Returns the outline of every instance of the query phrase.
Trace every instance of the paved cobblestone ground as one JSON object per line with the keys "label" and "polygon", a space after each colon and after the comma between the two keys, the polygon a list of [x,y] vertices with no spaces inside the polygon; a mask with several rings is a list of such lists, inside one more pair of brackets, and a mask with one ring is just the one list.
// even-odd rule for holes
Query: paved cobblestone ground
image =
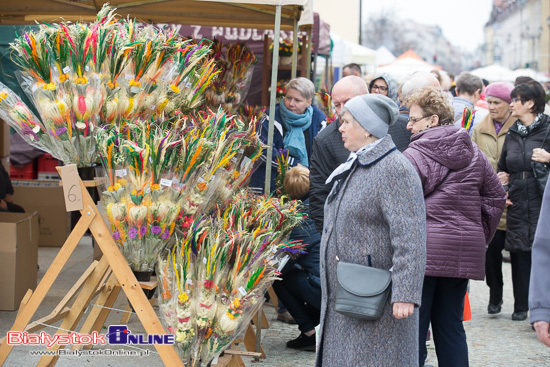
{"label": "paved cobblestone ground", "polygon": [[[525,367],[550,366],[550,349],[539,343],[527,320],[520,322],[509,320],[513,309],[513,301],[510,277],[510,264],[504,264],[505,283],[503,312],[495,316],[489,316],[486,311],[488,299],[488,288],[483,281],[470,282],[470,296],[473,319],[465,323],[469,348],[470,367],[500,367],[504,366]],[[264,306],[271,324],[270,328],[262,331],[263,345],[267,358],[255,364],[250,357],[243,358],[247,367],[304,367],[313,366],[315,357],[314,352],[303,352],[287,349],[286,342],[298,336],[299,332],[296,325],[289,325],[275,320],[275,311],[273,307]],[[50,313],[78,277],[91,261],[92,251],[90,242],[88,237],[80,244],[45,299],[42,305],[32,319],[36,320]],[[156,367],[164,366],[162,361],[152,348],[146,348],[152,350],[149,356],[140,358],[118,357],[61,357],[56,366],[67,367],[81,366],[102,367],[106,366],[129,367],[141,366]],[[19,346],[14,348],[4,366],[35,366],[41,358],[28,354],[32,350],[44,350],[43,347]],[[39,279],[43,276],[45,271],[59,250],[57,248],[39,248]],[[4,336],[13,324],[17,311],[0,311],[0,337]],[[135,333],[144,333],[143,326],[134,314],[127,325]],[[113,310],[105,325],[119,324],[122,313]],[[438,367],[432,342],[429,346],[429,355],[427,364]],[[125,308],[126,298],[120,295],[114,308]],[[51,334],[57,330],[48,328],[44,329]],[[341,366],[329,367],[347,367],[344,361]],[[103,348],[96,346],[94,350]]]}
{"label": "paved cobblestone ground", "polygon": [[[510,317],[513,311],[513,302],[510,264],[504,263],[503,270],[505,275],[504,302],[501,313],[494,316],[487,314],[488,288],[483,281],[470,281],[470,298],[472,313],[472,320],[464,323],[468,340],[470,367],[500,367],[504,366],[525,367],[535,367],[550,366],[550,349],[539,342],[528,321],[512,321]],[[263,345],[267,358],[259,363],[254,363],[249,360],[245,361],[246,366],[279,367],[300,367],[313,366],[315,357],[314,352],[303,352],[286,349],[286,342],[298,336],[299,332],[295,325],[290,325],[274,320],[275,314],[273,307],[265,307],[272,326],[263,332]],[[426,365],[438,366],[432,340],[429,344],[429,354]]]}

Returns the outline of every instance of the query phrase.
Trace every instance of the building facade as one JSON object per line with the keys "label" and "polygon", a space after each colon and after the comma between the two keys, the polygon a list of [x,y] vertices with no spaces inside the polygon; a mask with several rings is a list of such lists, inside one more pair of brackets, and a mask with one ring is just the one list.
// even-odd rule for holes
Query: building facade
{"label": "building facade", "polygon": [[330,32],[335,32],[344,39],[350,42],[358,44],[360,40],[360,0],[313,0],[313,11],[319,13],[322,20],[330,24]]}
{"label": "building facade", "polygon": [[529,68],[546,73],[550,73],[550,0],[493,0],[493,8],[489,20],[485,27],[484,62],[488,65],[496,63],[511,69]]}

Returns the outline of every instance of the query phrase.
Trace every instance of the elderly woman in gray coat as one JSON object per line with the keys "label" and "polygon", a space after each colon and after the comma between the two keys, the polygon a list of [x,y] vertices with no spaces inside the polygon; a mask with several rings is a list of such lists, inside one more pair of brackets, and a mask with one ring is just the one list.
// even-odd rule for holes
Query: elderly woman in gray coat
{"label": "elderly woman in gray coat", "polygon": [[[338,167],[326,181],[334,185],[325,205],[325,220],[321,246],[321,269],[322,301],[317,366],[415,366],[418,362],[418,313],[415,309],[420,306],[425,260],[426,227],[424,202],[420,180],[411,164],[396,148],[391,138],[387,133],[389,125],[397,121],[398,109],[393,100],[381,95],[371,94],[355,97],[346,103],[341,119],[340,131],[346,148],[352,152],[346,163]],[[337,254],[340,261],[371,266],[392,271],[391,291],[380,318],[374,322],[352,318],[335,311],[335,291],[337,287]],[[359,283],[370,279],[357,279]]]}

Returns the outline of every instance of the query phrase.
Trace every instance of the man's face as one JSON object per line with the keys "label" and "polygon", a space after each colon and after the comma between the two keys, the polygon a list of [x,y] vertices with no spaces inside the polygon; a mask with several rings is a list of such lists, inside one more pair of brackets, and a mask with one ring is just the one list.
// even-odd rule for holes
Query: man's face
{"label": "man's face", "polygon": [[337,116],[340,116],[346,102],[350,100],[351,98],[355,97],[355,95],[351,89],[352,88],[335,88],[332,93],[332,100],[334,107]]}

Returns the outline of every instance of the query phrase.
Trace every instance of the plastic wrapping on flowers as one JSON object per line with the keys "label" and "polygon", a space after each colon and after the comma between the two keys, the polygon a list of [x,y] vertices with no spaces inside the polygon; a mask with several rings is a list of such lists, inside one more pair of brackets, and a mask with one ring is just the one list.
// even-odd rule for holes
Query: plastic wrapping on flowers
{"label": "plastic wrapping on flowers", "polygon": [[101,200],[105,206],[113,237],[133,271],[148,271],[153,270],[158,254],[162,251],[174,232],[175,223],[180,211],[178,190],[174,189],[170,180],[165,178],[178,152],[181,141],[178,135],[171,132],[167,126],[152,126],[145,122],[137,121],[126,124],[122,131],[112,128],[98,131],[97,138],[101,158],[107,178],[107,186],[100,189]]}
{"label": "plastic wrapping on flowers", "polygon": [[145,271],[152,269],[158,253],[163,250],[175,231],[184,232],[188,230],[190,222],[202,215],[225,207],[235,191],[245,186],[261,154],[262,148],[257,135],[257,121],[246,126],[239,120],[220,111],[216,113],[209,111],[196,117],[182,116],[178,120],[151,123],[139,120],[125,124],[120,130],[115,127],[98,129],[96,133],[100,155],[107,178],[107,184],[100,191],[114,238],[134,271]]}
{"label": "plastic wrapping on flowers", "polygon": [[263,147],[258,136],[259,120],[251,119],[247,124],[237,117],[228,115],[220,109],[217,114],[211,111],[200,113],[195,117],[190,117],[186,122],[187,126],[183,134],[183,141],[182,148],[177,161],[173,168],[174,174],[173,179],[181,188],[181,204],[182,210],[176,227],[178,231],[186,231],[192,221],[204,213],[208,214],[226,206],[236,190],[245,187],[252,173],[259,163]]}
{"label": "plastic wrapping on flowers", "polygon": [[[17,74],[20,85],[36,107],[50,136],[58,141],[54,151],[49,151],[52,155],[61,159],[66,163],[74,163],[80,166],[87,166],[95,163],[96,159],[93,132],[98,123],[100,110],[105,99],[105,92],[100,83],[101,76],[97,71],[101,66],[102,60],[98,58],[93,49],[94,42],[100,29],[111,27],[114,14],[105,10],[98,15],[98,20],[90,26],[78,23],[72,24],[49,25],[41,24],[37,32],[29,31],[9,45],[14,52],[14,59],[23,70]],[[29,139],[29,134],[22,136]]]}
{"label": "plastic wrapping on flowers", "polygon": [[207,92],[207,106],[213,109],[217,109],[221,105],[226,112],[235,113],[246,97],[251,83],[253,71],[253,66],[257,63],[257,59],[253,52],[243,43],[225,44],[218,40],[214,40],[212,47],[213,60],[220,73],[214,80]]}
{"label": "plastic wrapping on flowers", "polygon": [[298,202],[255,196],[242,191],[235,194],[228,207],[215,216],[201,217],[191,223],[189,231],[181,238],[168,256],[160,260],[157,267],[160,287],[160,307],[161,319],[167,329],[176,336],[176,347],[185,365],[195,366],[201,363],[207,364],[229,346],[244,328],[261,305],[265,291],[277,277],[278,255],[284,252],[301,253],[302,244],[294,242],[284,242],[293,227],[299,223],[303,215],[299,210]]}
{"label": "plastic wrapping on flowers", "polygon": [[55,138],[55,132],[43,124],[20,98],[9,88],[0,82],[0,118],[5,121],[19,133],[28,143],[37,148],[50,153],[58,159],[65,161],[69,160],[66,150],[62,149],[60,145],[61,141]]}
{"label": "plastic wrapping on flowers", "polygon": [[128,19],[116,20],[114,10],[105,4],[98,14],[96,22],[89,24],[78,23],[40,24],[38,30],[26,32],[11,44],[15,62],[23,69],[17,75],[22,88],[34,103],[41,117],[41,122],[33,123],[34,118],[21,101],[10,98],[0,106],[5,116],[10,114],[8,107],[16,106],[22,115],[7,120],[29,143],[46,151],[65,162],[85,166],[94,164],[97,160],[95,145],[95,132],[99,126],[115,126],[121,128],[125,121],[138,119],[147,120],[174,116],[178,111],[189,113],[203,104],[206,89],[217,73],[213,60],[209,60],[210,43],[205,41],[198,44],[181,38],[173,31],[165,31],[149,25],[138,24]]}

